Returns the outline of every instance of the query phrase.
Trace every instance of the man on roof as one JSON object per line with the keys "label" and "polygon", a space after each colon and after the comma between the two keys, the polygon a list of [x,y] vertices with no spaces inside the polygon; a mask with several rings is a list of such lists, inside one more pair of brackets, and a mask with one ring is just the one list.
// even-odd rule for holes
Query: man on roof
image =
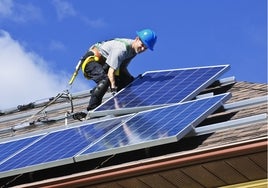
{"label": "man on roof", "polygon": [[111,93],[114,94],[126,86],[134,80],[133,75],[132,77],[127,68],[131,60],[138,54],[139,54],[147,50],[148,48],[152,51],[157,40],[155,32],[150,29],[145,29],[140,31],[136,32],[137,36],[135,39],[117,38],[110,40],[97,43],[90,47],[90,48],[82,58],[81,61],[82,63],[81,68],[83,73],[86,78],[95,81],[97,85],[91,92],[91,96],[87,110],[88,111],[92,110],[101,104],[104,95],[110,86]]}

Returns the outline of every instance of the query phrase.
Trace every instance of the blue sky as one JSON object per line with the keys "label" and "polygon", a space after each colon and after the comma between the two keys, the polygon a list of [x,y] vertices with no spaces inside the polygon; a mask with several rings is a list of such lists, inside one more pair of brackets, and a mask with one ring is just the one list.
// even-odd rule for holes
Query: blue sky
{"label": "blue sky", "polygon": [[[150,70],[156,70],[230,64],[231,68],[223,77],[235,76],[238,81],[244,81],[262,83],[267,83],[267,0],[155,0],[137,0],[133,1],[123,0],[105,0],[101,1],[75,0],[0,0],[0,57],[1,73],[0,77],[1,99],[0,109],[11,107],[51,97],[65,89],[79,59],[90,46],[96,42],[117,37],[135,38],[137,29],[151,28],[157,33],[158,39],[153,52],[149,50],[133,59],[129,69],[132,74],[136,76]],[[88,89],[94,85],[83,78],[81,72],[73,85],[71,92]]]}

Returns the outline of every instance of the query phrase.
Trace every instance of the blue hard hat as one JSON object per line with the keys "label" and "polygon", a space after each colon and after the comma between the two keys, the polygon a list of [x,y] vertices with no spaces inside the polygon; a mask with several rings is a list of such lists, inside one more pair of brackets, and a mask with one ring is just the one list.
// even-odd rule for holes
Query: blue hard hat
{"label": "blue hard hat", "polygon": [[157,40],[157,36],[156,36],[155,32],[149,29],[143,29],[145,30],[138,31],[136,32],[138,36],[141,40],[145,46],[151,50],[153,50],[155,44]]}

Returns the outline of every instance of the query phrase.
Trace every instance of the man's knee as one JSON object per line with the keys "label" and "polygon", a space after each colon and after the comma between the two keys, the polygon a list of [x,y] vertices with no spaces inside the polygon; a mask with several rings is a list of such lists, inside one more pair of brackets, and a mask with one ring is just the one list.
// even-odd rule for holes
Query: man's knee
{"label": "man's knee", "polygon": [[108,88],[110,84],[108,78],[104,78],[106,79],[103,79],[97,83],[97,86],[93,89],[92,94],[93,95],[98,96],[96,97],[102,98],[108,89]]}
{"label": "man's knee", "polygon": [[88,112],[89,111],[95,108],[101,104],[102,100],[103,97],[106,92],[107,91],[110,84],[108,78],[106,79],[104,79],[99,82],[98,83],[96,87],[91,91],[91,96],[88,107],[87,108]]}

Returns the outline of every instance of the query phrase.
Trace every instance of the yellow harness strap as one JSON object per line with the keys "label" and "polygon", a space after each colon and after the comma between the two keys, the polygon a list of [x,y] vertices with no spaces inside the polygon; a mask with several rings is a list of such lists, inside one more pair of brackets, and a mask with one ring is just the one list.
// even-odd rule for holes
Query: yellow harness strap
{"label": "yellow harness strap", "polygon": [[98,62],[99,61],[99,57],[95,56],[90,56],[86,58],[82,64],[81,68],[83,73],[85,76],[86,77],[87,77],[85,73],[85,68],[88,63],[93,62]]}
{"label": "yellow harness strap", "polygon": [[120,74],[120,69],[119,68],[115,70],[115,76],[119,76]]}

